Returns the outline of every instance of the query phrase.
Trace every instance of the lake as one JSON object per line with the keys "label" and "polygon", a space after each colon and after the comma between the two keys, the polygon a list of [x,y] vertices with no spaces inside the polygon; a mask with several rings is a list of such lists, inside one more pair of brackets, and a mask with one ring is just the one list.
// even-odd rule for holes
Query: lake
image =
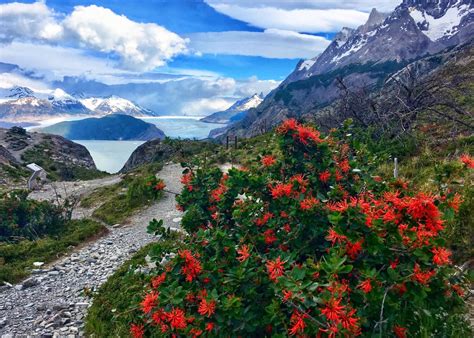
{"label": "lake", "polygon": [[[137,147],[144,143],[143,141],[116,141],[94,140],[75,140],[73,141],[85,146],[89,151],[98,169],[110,173],[116,173],[121,169],[132,153]],[[202,139],[206,138],[212,129],[223,127],[225,125],[219,124],[206,123],[199,121],[199,117],[163,116],[162,117],[142,118],[145,121],[154,124],[165,133],[165,135],[172,138],[193,139]]]}

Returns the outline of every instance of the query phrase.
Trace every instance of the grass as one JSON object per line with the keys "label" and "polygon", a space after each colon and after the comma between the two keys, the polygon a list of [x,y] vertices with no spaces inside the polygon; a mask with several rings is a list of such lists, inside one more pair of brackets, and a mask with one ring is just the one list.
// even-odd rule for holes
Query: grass
{"label": "grass", "polygon": [[161,239],[142,248],[129,260],[122,265],[100,288],[97,293],[93,295],[93,301],[92,305],[89,309],[85,322],[86,335],[89,336],[93,335],[97,337],[125,337],[129,336],[129,329],[131,321],[139,316],[141,311],[138,309],[138,305],[141,300],[145,286],[149,283],[151,278],[150,274],[140,273],[135,273],[136,268],[145,264],[145,257],[151,250],[156,254],[170,250],[176,250],[179,245],[178,239],[180,235],[177,233],[173,233],[169,239]]}
{"label": "grass", "polygon": [[17,243],[0,243],[0,281],[6,281],[12,283],[18,282],[29,275],[35,261],[45,262],[45,263],[53,261],[68,251],[71,246],[75,246],[87,240],[100,235],[106,232],[106,228],[102,225],[92,220],[73,220],[68,222],[63,232],[59,235],[53,237],[51,236],[44,237],[33,241],[29,240],[23,240]]}
{"label": "grass", "polygon": [[155,163],[143,166],[129,173],[118,183],[108,186],[97,188],[88,196],[81,201],[81,207],[90,208],[94,206],[99,206],[93,213],[93,217],[107,224],[112,225],[124,222],[128,218],[139,210],[149,205],[162,195],[156,196],[150,195],[149,191],[145,189],[144,185],[150,176],[154,176],[163,166],[158,163]]}

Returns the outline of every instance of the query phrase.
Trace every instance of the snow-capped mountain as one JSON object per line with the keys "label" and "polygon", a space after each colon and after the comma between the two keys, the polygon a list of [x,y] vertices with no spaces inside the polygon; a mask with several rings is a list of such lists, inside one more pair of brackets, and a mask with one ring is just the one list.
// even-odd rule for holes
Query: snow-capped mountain
{"label": "snow-capped mountain", "polygon": [[149,110],[138,105],[126,99],[116,96],[110,96],[105,98],[100,98],[96,97],[80,99],[81,103],[89,109],[100,115],[117,114],[122,114],[137,117],[154,116],[158,116],[153,111]]}
{"label": "snow-capped mountain", "polygon": [[389,15],[385,14],[373,9],[367,22],[355,30],[344,28],[321,55],[308,60],[301,61],[293,72],[283,83],[288,83],[331,71],[355,63],[364,64],[370,62],[397,61],[408,60],[428,54],[433,54],[447,47],[469,40],[474,34],[474,15],[473,2],[469,0],[405,0]]}
{"label": "snow-capped mountain", "polygon": [[25,87],[18,86],[9,88],[0,88],[0,120],[8,122],[26,122],[39,121],[57,117],[86,116],[102,116],[110,114],[120,114],[129,115],[137,117],[152,116],[156,116],[156,114],[149,110],[141,107],[128,100],[115,96],[104,98],[77,98],[58,88],[51,90],[35,90]]}
{"label": "snow-capped mountain", "polygon": [[246,115],[245,119],[229,128],[228,132],[236,135],[253,136],[271,128],[286,118],[313,113],[329,105],[340,97],[341,89],[339,81],[343,80],[346,87],[352,90],[367,88],[376,89],[389,75],[398,71],[408,64],[421,58],[439,53],[453,47],[473,43],[474,31],[474,2],[470,0],[405,0],[390,14],[381,13],[373,9],[367,22],[356,29],[343,28],[323,53],[310,59],[300,61],[293,72],[274,90],[266,98],[256,109],[251,109]]}
{"label": "snow-capped mountain", "polygon": [[217,112],[205,117],[201,121],[209,123],[217,123],[226,124],[236,122],[242,120],[249,109],[255,108],[262,102],[264,98],[262,94],[255,94],[251,96],[237,101],[231,106],[227,109],[223,111]]}

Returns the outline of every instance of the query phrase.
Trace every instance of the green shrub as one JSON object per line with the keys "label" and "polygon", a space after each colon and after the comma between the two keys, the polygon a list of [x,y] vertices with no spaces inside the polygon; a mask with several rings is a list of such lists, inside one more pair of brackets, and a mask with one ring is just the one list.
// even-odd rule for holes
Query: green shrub
{"label": "green shrub", "polygon": [[[133,336],[241,336],[246,337],[283,336],[375,336],[388,337],[469,336],[471,332],[465,321],[462,281],[450,263],[450,252],[446,247],[445,228],[456,221],[459,201],[454,193],[441,189],[436,195],[413,191],[404,181],[385,182],[374,174],[374,164],[365,151],[359,152],[336,133],[323,137],[314,129],[289,120],[277,129],[281,154],[267,156],[245,170],[233,169],[224,175],[215,169],[188,168],[183,177],[184,188],[177,200],[182,209],[192,215],[184,216],[182,225],[188,233],[181,250],[174,250],[171,259],[166,252],[154,253],[152,257],[158,264],[150,283],[143,288],[141,301],[130,308],[130,331]],[[158,222],[152,222],[148,229],[163,236],[167,235]]]}
{"label": "green shrub", "polygon": [[70,249],[71,246],[75,246],[95,236],[105,233],[106,229],[102,224],[89,220],[73,220],[67,222],[61,227],[61,231],[56,231],[54,235],[48,235],[35,240],[24,240],[14,243],[0,243],[0,281],[6,281],[12,283],[16,282],[29,275],[30,271],[33,267],[32,263],[36,261],[49,262],[59,257]]}

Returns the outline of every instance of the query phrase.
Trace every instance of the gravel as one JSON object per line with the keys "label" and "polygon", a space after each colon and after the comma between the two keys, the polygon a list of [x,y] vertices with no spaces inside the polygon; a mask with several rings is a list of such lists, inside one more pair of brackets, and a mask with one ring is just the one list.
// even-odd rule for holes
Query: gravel
{"label": "gravel", "polygon": [[[146,228],[150,220],[154,218],[164,220],[165,226],[176,229],[180,225],[176,221],[182,214],[176,210],[174,194],[166,193],[164,197],[155,204],[140,211],[129,219],[126,226],[117,226],[109,227],[109,233],[105,236],[84,246],[52,264],[37,266],[33,275],[20,284],[0,287],[0,333],[2,338],[21,336],[49,336],[53,337],[66,336],[84,336],[84,320],[91,300],[84,295],[84,291],[95,291],[119,267],[135,252],[141,247],[152,241],[154,237],[146,233]],[[182,170],[178,164],[168,164],[157,175],[164,180],[168,190],[178,193],[181,189],[180,177]],[[81,188],[81,194],[87,192]],[[87,183],[90,188],[95,185]]]}

